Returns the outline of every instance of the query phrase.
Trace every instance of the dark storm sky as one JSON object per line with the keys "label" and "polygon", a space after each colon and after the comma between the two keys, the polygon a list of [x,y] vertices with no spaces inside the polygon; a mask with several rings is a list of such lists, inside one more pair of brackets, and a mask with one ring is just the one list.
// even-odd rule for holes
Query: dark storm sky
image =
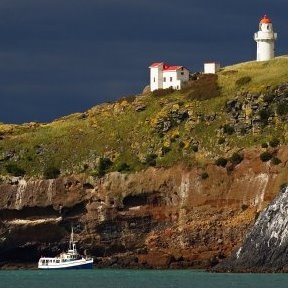
{"label": "dark storm sky", "polygon": [[97,104],[112,101],[125,96],[141,93],[149,80],[149,65],[153,62],[163,61],[175,65],[183,65],[193,71],[202,71],[204,61],[216,61],[225,66],[241,62],[254,60],[256,56],[256,44],[253,39],[253,35],[258,29],[259,20],[265,13],[271,18],[279,39],[276,44],[276,56],[286,54],[288,49],[288,0],[245,0],[239,1],[221,0],[64,0],[0,0],[0,122],[9,123],[21,123],[33,121],[46,122],[76,112],[83,112]]}

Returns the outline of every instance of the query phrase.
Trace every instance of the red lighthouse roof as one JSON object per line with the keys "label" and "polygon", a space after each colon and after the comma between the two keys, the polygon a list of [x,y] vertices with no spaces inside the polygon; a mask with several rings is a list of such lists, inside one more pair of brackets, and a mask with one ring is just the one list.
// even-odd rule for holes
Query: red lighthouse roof
{"label": "red lighthouse roof", "polygon": [[264,15],[262,19],[261,18],[260,23],[266,23],[264,24],[272,23],[270,19],[267,15]]}

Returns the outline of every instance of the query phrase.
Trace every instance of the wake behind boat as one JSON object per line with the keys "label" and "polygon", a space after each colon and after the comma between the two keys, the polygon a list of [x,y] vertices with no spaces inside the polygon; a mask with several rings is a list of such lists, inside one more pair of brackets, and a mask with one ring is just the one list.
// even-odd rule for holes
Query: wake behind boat
{"label": "wake behind boat", "polygon": [[55,257],[41,257],[38,262],[38,268],[41,269],[92,269],[93,267],[93,258],[80,255],[77,250],[76,248],[76,244],[74,241],[73,236],[73,227],[72,230],[69,243],[69,248],[67,252],[62,252],[59,256]]}

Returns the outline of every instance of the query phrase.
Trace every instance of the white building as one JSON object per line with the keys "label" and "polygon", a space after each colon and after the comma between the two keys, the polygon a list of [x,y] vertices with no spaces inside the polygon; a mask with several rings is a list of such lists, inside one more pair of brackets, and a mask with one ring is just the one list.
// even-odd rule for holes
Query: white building
{"label": "white building", "polygon": [[220,65],[219,63],[211,62],[209,63],[204,63],[204,73],[207,74],[214,74],[220,70]]}
{"label": "white building", "polygon": [[171,66],[162,62],[163,63],[154,63],[149,66],[150,70],[150,90],[153,91],[159,89],[164,89],[172,87],[173,89],[180,90],[183,86],[183,84],[187,82],[189,79],[189,70],[182,66]]}
{"label": "white building", "polygon": [[272,23],[268,16],[264,15],[259,24],[259,31],[254,34],[254,39],[257,43],[257,61],[266,61],[274,58],[275,41],[277,38],[277,33],[274,33]]}

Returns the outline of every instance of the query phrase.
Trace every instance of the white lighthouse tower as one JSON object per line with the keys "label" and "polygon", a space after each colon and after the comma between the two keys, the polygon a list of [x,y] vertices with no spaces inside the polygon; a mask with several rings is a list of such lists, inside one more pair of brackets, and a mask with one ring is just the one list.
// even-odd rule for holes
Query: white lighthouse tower
{"label": "white lighthouse tower", "polygon": [[277,38],[277,33],[274,33],[272,23],[268,16],[264,15],[259,24],[259,31],[254,34],[254,39],[257,43],[257,61],[266,61],[274,58],[274,53],[275,41]]}

